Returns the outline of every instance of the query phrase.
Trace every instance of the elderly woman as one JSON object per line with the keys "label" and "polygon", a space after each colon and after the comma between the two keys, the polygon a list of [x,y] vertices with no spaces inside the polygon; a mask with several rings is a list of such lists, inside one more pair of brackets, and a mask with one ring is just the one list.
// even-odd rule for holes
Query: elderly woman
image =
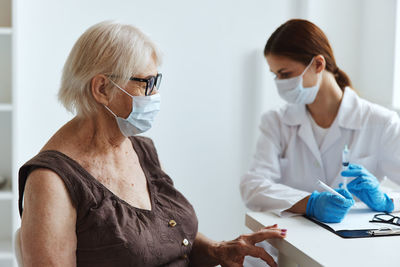
{"label": "elderly woman", "polygon": [[22,218],[21,235],[22,258],[25,266],[173,266],[242,266],[244,257],[248,255],[261,258],[271,266],[276,265],[270,255],[254,244],[268,238],[283,238],[286,232],[274,225],[248,235],[243,235],[233,241],[215,242],[198,233],[198,222],[193,208],[183,195],[176,190],[170,177],[162,171],[155,147],[149,138],[135,136],[149,129],[160,107],[160,96],[158,92],[162,75],[156,71],[160,61],[160,55],[154,44],[141,32],[133,26],[107,22],[102,22],[88,29],[75,44],[64,67],[59,99],[68,110],[76,112],[76,116],[55,133],[37,155],[21,167],[19,174],[20,189],[19,206]]}

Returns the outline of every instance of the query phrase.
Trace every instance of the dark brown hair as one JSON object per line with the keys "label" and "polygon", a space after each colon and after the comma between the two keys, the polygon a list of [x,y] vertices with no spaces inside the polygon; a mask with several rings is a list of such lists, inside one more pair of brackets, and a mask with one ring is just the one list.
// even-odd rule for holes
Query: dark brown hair
{"label": "dark brown hair", "polygon": [[306,20],[296,19],[292,19],[283,24],[274,31],[268,40],[264,50],[264,55],[266,56],[271,54],[274,55],[284,56],[307,65],[308,65],[314,56],[319,55],[324,56],[326,63],[326,70],[333,74],[338,84],[342,90],[347,86],[352,86],[351,82],[347,74],[338,68],[333,53],[332,49],[326,36],[321,29],[314,24]]}

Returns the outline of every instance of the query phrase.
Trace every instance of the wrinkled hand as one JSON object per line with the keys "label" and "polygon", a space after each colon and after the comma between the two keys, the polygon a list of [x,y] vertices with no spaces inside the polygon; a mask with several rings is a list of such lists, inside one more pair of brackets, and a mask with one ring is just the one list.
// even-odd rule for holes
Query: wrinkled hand
{"label": "wrinkled hand", "polygon": [[344,171],[340,174],[345,177],[357,177],[347,185],[348,190],[362,201],[369,207],[373,210],[378,211],[382,211],[389,212],[393,211],[394,207],[392,200],[384,193],[380,190],[379,186],[379,182],[376,177],[363,167],[364,166],[354,164],[350,164],[347,170]]}
{"label": "wrinkled hand", "polygon": [[345,197],[345,199],[328,192],[322,192],[314,191],[311,195],[308,201],[306,211],[306,215],[314,217],[320,221],[330,223],[336,223],[341,222],[350,209],[354,205],[354,201],[351,195],[347,190],[343,189],[336,189],[336,191]]}
{"label": "wrinkled hand", "polygon": [[245,234],[240,236],[234,240],[230,241],[225,241],[217,243],[215,251],[215,257],[219,259],[220,266],[226,267],[242,267],[245,256],[250,256],[260,258],[266,262],[270,266],[276,267],[277,265],[272,257],[262,248],[254,245],[266,239],[274,238],[283,239],[286,235],[286,229],[278,229],[276,223],[275,225],[266,227],[262,229],[257,232],[249,234]]}

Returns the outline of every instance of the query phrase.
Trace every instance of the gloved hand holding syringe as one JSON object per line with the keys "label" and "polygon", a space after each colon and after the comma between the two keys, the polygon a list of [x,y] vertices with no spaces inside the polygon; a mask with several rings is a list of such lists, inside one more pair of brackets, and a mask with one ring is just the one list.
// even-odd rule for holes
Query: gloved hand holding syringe
{"label": "gloved hand holding syringe", "polygon": [[[341,174],[343,178],[343,182],[344,188],[357,197],[373,210],[377,211],[381,211],[390,212],[394,209],[393,203],[389,196],[380,189],[380,184],[377,178],[361,165],[354,164],[350,164],[349,159],[349,150],[347,145],[345,145],[342,155],[342,170]],[[348,182],[348,178],[354,178],[349,184]]]}

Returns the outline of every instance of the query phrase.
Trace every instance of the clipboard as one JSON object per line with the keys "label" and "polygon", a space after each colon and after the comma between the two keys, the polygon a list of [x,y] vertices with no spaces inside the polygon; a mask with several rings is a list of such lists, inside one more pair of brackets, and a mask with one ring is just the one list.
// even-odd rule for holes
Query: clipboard
{"label": "clipboard", "polygon": [[[314,218],[304,215],[303,216],[309,220],[324,228],[333,233],[343,238],[369,238],[373,237],[396,236],[400,236],[400,228],[390,224],[376,223],[371,223],[370,221],[374,216],[377,212],[373,211],[367,207],[364,203],[358,202],[356,204],[349,212],[341,223],[324,223]],[[400,214],[392,214],[398,216]]]}
{"label": "clipboard", "polygon": [[393,236],[400,235],[400,231],[396,230],[394,231],[390,231],[389,228],[383,228],[388,230],[383,232],[382,228],[365,229],[339,230],[334,230],[333,228],[326,224],[317,220],[314,218],[303,215],[304,217],[313,222],[317,224],[335,234],[343,238],[363,238],[374,237]]}

